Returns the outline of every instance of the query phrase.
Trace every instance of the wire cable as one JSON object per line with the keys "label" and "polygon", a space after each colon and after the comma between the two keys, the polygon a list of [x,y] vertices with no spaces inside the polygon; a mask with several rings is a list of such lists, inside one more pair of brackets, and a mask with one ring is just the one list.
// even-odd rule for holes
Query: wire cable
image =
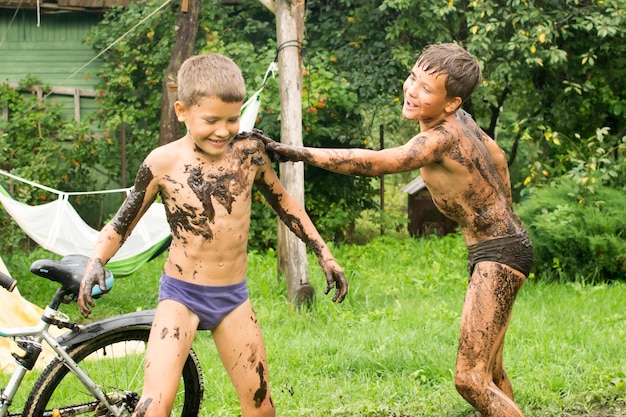
{"label": "wire cable", "polygon": [[[61,87],[88,66],[108,51],[131,33],[138,27],[145,22],[170,3],[173,1],[171,0],[167,0],[148,15],[142,19],[129,29],[129,30],[119,37],[82,66],[76,70],[59,84],[57,85]],[[25,111],[26,112],[33,110],[38,105],[51,95],[54,93],[50,91],[39,100],[35,101],[30,108]]]}
{"label": "wire cable", "polygon": [[17,7],[13,16],[10,21],[4,34],[1,40],[0,41],[0,46],[1,48],[6,39],[8,35],[10,29],[19,11],[24,0],[20,0],[20,2]]}

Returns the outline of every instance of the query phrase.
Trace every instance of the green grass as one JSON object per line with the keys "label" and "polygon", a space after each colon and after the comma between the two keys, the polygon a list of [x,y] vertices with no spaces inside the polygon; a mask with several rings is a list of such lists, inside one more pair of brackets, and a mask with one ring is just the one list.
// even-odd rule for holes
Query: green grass
{"label": "green grass", "polygon": [[[335,305],[323,292],[325,281],[314,257],[309,257],[310,280],[318,292],[312,309],[298,310],[287,302],[285,284],[276,278],[276,260],[274,254],[250,254],[248,271],[250,295],[264,333],[270,366],[270,386],[280,417],[363,416],[407,417],[428,416],[462,417],[473,411],[457,394],[452,382],[460,315],[467,280],[465,247],[459,235],[442,238],[393,240],[382,238],[363,246],[342,246],[332,250],[349,278],[350,292],[344,303]],[[530,279],[519,293],[506,342],[505,363],[515,389],[517,402],[527,416],[626,416],[623,406],[626,395],[626,283],[618,282],[610,285],[548,284]],[[154,307],[159,277],[164,257],[148,264],[134,276],[117,279],[112,293],[97,301],[95,318]],[[202,363],[206,381],[203,416],[239,416],[237,399],[214,348],[209,332],[200,332],[194,345]],[[41,280],[18,273],[16,269],[25,270],[31,258],[13,257],[8,264],[11,273],[20,280],[21,292],[32,301],[45,302]],[[75,304],[65,309],[78,319]],[[609,409],[621,405],[621,411]]]}

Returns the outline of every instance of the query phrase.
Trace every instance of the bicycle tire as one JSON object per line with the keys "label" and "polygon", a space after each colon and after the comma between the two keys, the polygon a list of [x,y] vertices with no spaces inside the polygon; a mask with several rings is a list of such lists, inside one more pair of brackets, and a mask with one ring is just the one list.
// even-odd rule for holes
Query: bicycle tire
{"label": "bicycle tire", "polygon": [[[93,338],[68,349],[70,355],[111,400],[124,405],[130,416],[142,392],[144,353],[151,327],[144,325],[132,325],[113,330]],[[61,417],[85,414],[92,416],[108,416],[108,410],[102,408],[98,402],[59,358],[55,358],[43,371],[34,385],[25,404],[23,417]],[[180,384],[171,417],[195,417],[199,414],[204,388],[201,368],[196,354],[191,350],[184,366]]]}

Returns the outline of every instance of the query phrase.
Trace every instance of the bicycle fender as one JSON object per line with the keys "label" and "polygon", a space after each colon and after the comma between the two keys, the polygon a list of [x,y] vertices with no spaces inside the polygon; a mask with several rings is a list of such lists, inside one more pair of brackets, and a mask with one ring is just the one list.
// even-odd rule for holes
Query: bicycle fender
{"label": "bicycle fender", "polygon": [[155,310],[145,310],[112,317],[80,327],[78,331],[72,331],[63,334],[56,339],[62,347],[70,347],[85,342],[110,331],[118,330],[121,328],[133,326],[144,326],[151,327],[154,318]]}

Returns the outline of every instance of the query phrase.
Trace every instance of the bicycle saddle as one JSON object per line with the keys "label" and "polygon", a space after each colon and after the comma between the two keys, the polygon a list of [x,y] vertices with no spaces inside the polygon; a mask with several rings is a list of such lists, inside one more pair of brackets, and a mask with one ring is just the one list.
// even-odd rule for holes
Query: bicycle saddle
{"label": "bicycle saddle", "polygon": [[[72,292],[73,294],[78,295],[80,288],[80,283],[84,275],[87,262],[89,258],[83,255],[67,255],[59,261],[45,259],[37,260],[31,264],[30,271],[34,274],[39,276],[61,284],[65,288]],[[107,292],[112,285],[113,274],[105,268],[105,278],[107,285]],[[102,294],[97,285],[91,295],[96,296]]]}

